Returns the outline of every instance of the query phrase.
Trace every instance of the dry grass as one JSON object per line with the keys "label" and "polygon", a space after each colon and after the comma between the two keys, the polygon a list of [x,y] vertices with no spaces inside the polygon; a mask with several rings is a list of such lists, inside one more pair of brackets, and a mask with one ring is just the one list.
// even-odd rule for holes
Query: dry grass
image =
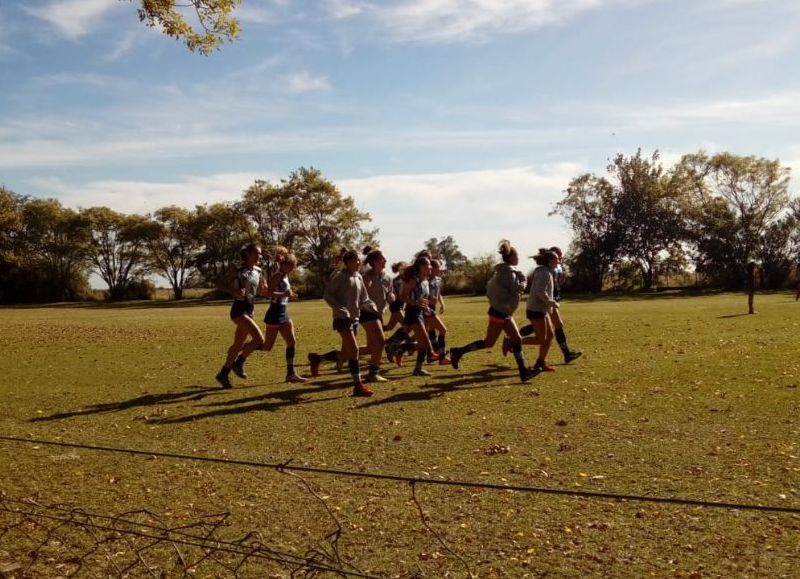
{"label": "dry grass", "polygon": [[[800,347],[798,337],[800,306],[787,293],[757,297],[758,316],[740,315],[746,306],[743,295],[605,299],[564,303],[571,343],[586,356],[522,386],[499,350],[467,356],[460,372],[433,365],[431,379],[412,378],[410,365],[385,372],[391,380],[371,399],[350,399],[348,379],[330,370],[306,385],[285,384],[282,342],[270,353],[257,353],[249,363],[250,380],[231,391],[219,390],[212,381],[232,333],[226,305],[32,308],[0,310],[0,349],[2,353],[0,433],[8,435],[247,460],[281,461],[366,472],[797,507],[800,503]],[[527,494],[518,492],[420,486],[416,493],[430,524],[479,576],[796,576],[800,563],[800,516]],[[231,512],[230,537],[257,529],[272,547],[302,554],[336,526],[321,504],[297,479],[271,470],[0,442],[0,489],[12,497],[79,505],[90,511],[112,513],[145,507],[176,523],[219,512]],[[382,576],[464,576],[464,568],[423,525],[407,484],[312,475],[308,475],[344,527],[339,551],[362,570]],[[298,357],[337,344],[323,303],[305,301],[290,308],[298,330]],[[484,330],[486,303],[480,298],[450,298],[446,317],[453,346],[479,337]],[[0,537],[0,562],[25,558],[18,546]]]}

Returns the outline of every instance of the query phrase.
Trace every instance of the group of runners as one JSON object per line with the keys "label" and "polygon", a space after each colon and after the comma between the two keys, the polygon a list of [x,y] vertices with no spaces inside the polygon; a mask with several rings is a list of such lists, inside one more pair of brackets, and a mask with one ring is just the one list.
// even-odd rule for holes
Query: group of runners
{"label": "group of runners", "polygon": [[[374,393],[368,384],[388,381],[380,372],[383,355],[399,366],[406,355],[416,355],[413,376],[429,376],[424,363],[436,363],[459,368],[468,353],[493,347],[503,333],[502,354],[513,353],[522,383],[543,372],[551,372],[556,369],[546,361],[554,336],[567,364],[582,355],[568,347],[559,306],[560,286],[563,282],[560,248],[541,249],[532,257],[537,265],[529,283],[519,266],[519,252],[507,239],[498,244],[501,259],[486,287],[489,309],[485,337],[447,350],[447,329],[441,317],[446,310],[442,292],[442,263],[425,250],[417,254],[411,263],[399,262],[391,266],[394,277],[387,272],[387,259],[380,250],[366,247],[361,254],[354,250],[344,250],[339,254],[334,272],[326,283],[323,297],[332,310],[333,328],[341,337],[341,346],[324,353],[308,353],[310,376],[317,376],[322,362],[335,363],[342,371],[346,365],[352,379],[354,396],[370,396]],[[295,368],[296,341],[294,326],[288,311],[288,302],[297,298],[289,279],[298,261],[285,247],[274,248],[268,257],[277,270],[267,278],[260,267],[262,251],[259,245],[251,244],[241,250],[242,266],[230,272],[220,285],[235,297],[229,314],[236,327],[233,341],[216,379],[225,388],[232,388],[230,373],[246,379],[245,362],[254,351],[272,349],[279,333],[286,344],[286,382],[306,382]],[[527,325],[519,329],[513,316],[528,284],[531,288],[526,305]],[[264,318],[264,332],[254,318],[255,302],[258,296],[269,298],[269,306]],[[532,368],[527,366],[523,352],[523,344],[538,345],[538,356]],[[359,325],[365,330],[366,346],[359,346],[357,336]],[[367,373],[362,375],[359,359],[368,356]],[[383,316],[388,307],[391,316],[385,325]]]}

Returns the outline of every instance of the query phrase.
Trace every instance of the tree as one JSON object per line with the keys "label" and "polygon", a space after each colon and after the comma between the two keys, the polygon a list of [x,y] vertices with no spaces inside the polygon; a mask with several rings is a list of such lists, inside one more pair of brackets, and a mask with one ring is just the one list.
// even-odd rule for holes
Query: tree
{"label": "tree", "polygon": [[667,255],[674,257],[682,253],[681,242],[685,238],[684,221],[681,213],[682,195],[681,180],[670,173],[665,173],[659,161],[658,150],[649,158],[644,158],[639,149],[635,155],[629,158],[619,153],[608,167],[608,171],[615,179],[616,185],[614,193],[612,217],[613,226],[619,237],[619,257],[626,258],[638,266],[641,276],[643,290],[648,291],[653,287],[661,264]]}
{"label": "tree", "polygon": [[788,189],[790,171],[777,160],[721,153],[711,156],[701,152],[683,156],[677,170],[689,197],[686,213],[693,242],[697,251],[698,270],[732,288],[741,286],[742,273],[746,263],[757,258],[763,238],[768,229],[788,207],[789,198]]}
{"label": "tree", "polygon": [[[187,0],[183,3],[176,0],[137,0],[139,6],[137,10],[140,20],[150,27],[161,29],[163,33],[177,40],[183,40],[189,50],[208,55],[220,46],[223,42],[237,39],[239,32],[239,22],[233,15],[234,9],[241,4],[241,0]],[[188,22],[187,18],[197,20],[194,26]]]}
{"label": "tree", "polygon": [[344,196],[332,182],[324,178],[318,169],[301,167],[289,175],[282,185],[283,193],[290,201],[291,217],[297,228],[292,248],[297,253],[301,265],[313,273],[319,281],[319,290],[323,279],[329,272],[330,265],[342,247],[360,247],[367,243],[374,243],[376,231],[364,231],[362,224],[371,220],[369,213],[358,210],[352,198]]}
{"label": "tree", "polygon": [[91,241],[89,245],[89,256],[98,274],[108,286],[109,298],[113,300],[124,299],[126,292],[134,281],[140,281],[147,271],[145,259],[146,243],[148,232],[148,220],[141,215],[125,215],[104,207],[93,207],[82,211],[81,215],[89,222],[91,234]]}
{"label": "tree", "polygon": [[237,205],[232,203],[216,203],[209,206],[196,206],[196,218],[194,222],[194,234],[201,246],[196,258],[195,266],[205,284],[215,286],[226,272],[238,262],[240,249],[248,243],[257,241],[255,232],[250,229],[246,220]]}
{"label": "tree", "polygon": [[574,235],[567,263],[573,277],[574,286],[596,292],[602,291],[604,280],[614,262],[618,259],[622,240],[619,225],[614,218],[615,192],[613,185],[605,178],[589,174],[585,174],[572,180],[566,189],[564,199],[557,203],[551,214],[561,214],[567,221],[572,229]]}
{"label": "tree", "polygon": [[435,258],[443,260],[448,273],[455,273],[464,268],[468,261],[466,257],[460,250],[457,244],[451,235],[449,235],[440,240],[434,237],[430,238],[424,245],[431,253]]}
{"label": "tree", "polygon": [[497,262],[496,256],[492,254],[484,254],[468,260],[464,270],[466,277],[474,295],[485,295],[487,283],[494,273]]}
{"label": "tree", "polygon": [[153,271],[166,277],[171,286],[176,300],[182,300],[184,290],[194,271],[194,266],[200,247],[200,242],[196,235],[196,213],[186,209],[173,206],[159,209],[154,213],[146,236],[149,260]]}
{"label": "tree", "polygon": [[29,269],[36,270],[37,288],[31,288],[37,295],[37,300],[74,300],[86,293],[88,286],[89,243],[91,236],[87,221],[79,214],[72,209],[64,208],[59,201],[52,199],[29,199],[22,209],[22,224],[20,238],[20,249],[23,255],[23,261]]}
{"label": "tree", "polygon": [[301,208],[294,207],[298,200],[289,188],[274,185],[267,181],[257,179],[243,194],[242,200],[239,204],[240,211],[255,229],[261,242],[268,246],[280,245],[291,248],[294,244],[295,238],[300,235],[300,224],[297,217],[302,212]]}

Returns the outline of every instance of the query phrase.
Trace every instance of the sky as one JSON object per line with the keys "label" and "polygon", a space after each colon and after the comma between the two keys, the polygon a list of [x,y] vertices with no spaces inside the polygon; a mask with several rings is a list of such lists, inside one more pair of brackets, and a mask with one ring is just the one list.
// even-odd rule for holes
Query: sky
{"label": "sky", "polygon": [[19,194],[55,198],[71,208],[104,205],[121,212],[145,214],[168,205],[186,206],[236,200],[257,178],[277,182],[299,167],[316,167],[371,216],[389,261],[407,259],[430,238],[451,235],[468,257],[495,252],[499,239],[508,238],[527,256],[543,245],[569,246],[570,233],[562,217],[550,214],[571,179],[587,172],[601,175],[612,157],[659,150],[666,167],[697,149],[776,158],[793,170],[792,192],[799,192],[800,147],[800,1],[787,0],[244,0],[239,10],[241,37],[206,58],[137,21],[136,0],[0,0],[0,184]]}

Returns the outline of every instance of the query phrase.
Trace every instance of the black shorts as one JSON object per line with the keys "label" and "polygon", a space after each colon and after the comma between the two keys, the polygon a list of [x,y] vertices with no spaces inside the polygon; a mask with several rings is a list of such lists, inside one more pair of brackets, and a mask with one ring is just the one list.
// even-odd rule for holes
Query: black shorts
{"label": "black shorts", "polygon": [[381,320],[381,315],[377,313],[361,310],[359,316],[359,322],[363,324],[364,323],[376,321]]}
{"label": "black shorts", "polygon": [[264,319],[266,325],[275,326],[279,326],[291,321],[288,312],[288,308],[286,304],[274,304],[274,303],[269,306]]}
{"label": "black shorts", "polygon": [[356,333],[358,328],[359,322],[353,320],[349,318],[333,318],[333,329],[338,332],[349,331]]}
{"label": "black shorts", "polygon": [[230,317],[232,321],[239,317],[243,315],[252,318],[254,313],[254,304],[250,303],[240,300],[235,300],[232,304],[230,312]]}
{"label": "black shorts", "polygon": [[390,303],[389,306],[389,311],[392,313],[400,312],[403,308],[405,304],[405,302],[398,300],[395,301]]}
{"label": "black shorts", "polygon": [[423,308],[416,306],[407,305],[405,309],[404,320],[404,325],[412,325],[420,323],[424,323],[424,317]]}
{"label": "black shorts", "polygon": [[541,312],[529,310],[528,311],[527,309],[526,314],[527,319],[532,321],[535,320],[540,320],[545,319],[546,315],[547,315],[546,312]]}
{"label": "black shorts", "polygon": [[492,307],[490,307],[487,312],[491,322],[498,323],[504,323],[509,320],[512,316],[498,310]]}

